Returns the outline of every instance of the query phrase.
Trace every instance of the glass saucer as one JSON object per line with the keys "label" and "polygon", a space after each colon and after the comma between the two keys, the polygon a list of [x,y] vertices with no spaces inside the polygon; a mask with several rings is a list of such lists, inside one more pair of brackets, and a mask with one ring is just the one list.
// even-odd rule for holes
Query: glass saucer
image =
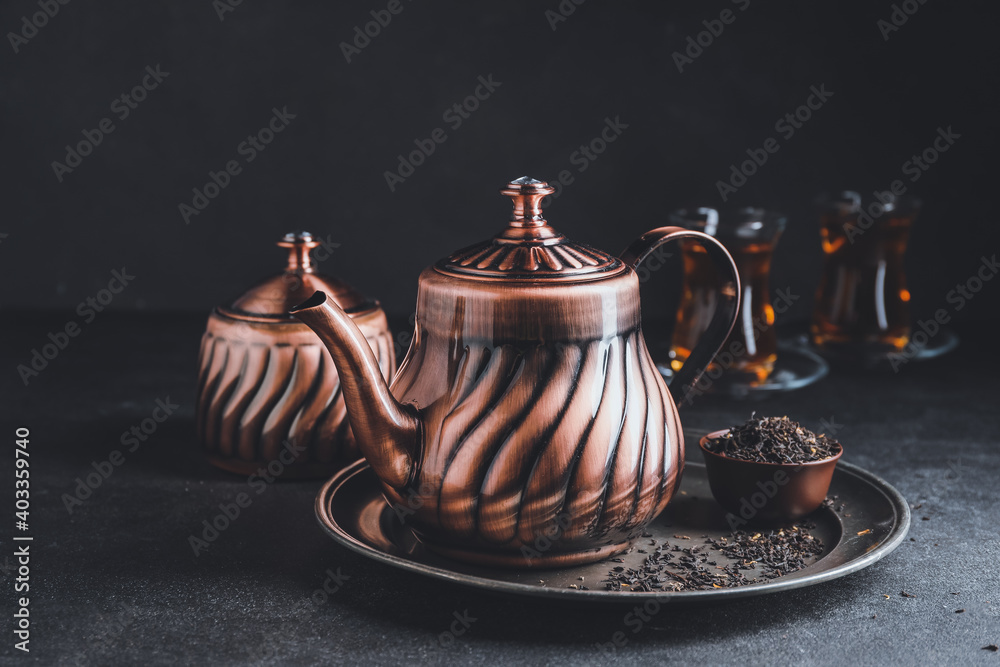
{"label": "glass saucer", "polygon": [[[956,349],[959,343],[959,336],[950,328],[942,327],[934,336],[921,336],[922,332],[918,330],[912,333],[914,339],[901,351],[891,351],[884,349],[867,349],[863,347],[847,350],[820,348],[813,348],[827,360],[837,362],[839,371],[842,363],[854,364],[866,370],[886,368],[896,371],[910,362],[927,360],[942,356]],[[807,340],[807,334],[800,334],[800,340]]]}
{"label": "glass saucer", "polygon": [[[763,382],[751,382],[738,377],[728,376],[725,372],[715,379],[707,372],[692,391],[694,395],[713,395],[724,396],[735,399],[753,399],[784,392],[800,389],[816,382],[826,376],[830,368],[825,360],[806,345],[800,337],[779,339],[774,370]],[[657,362],[657,368],[669,385],[675,372],[665,363]]]}

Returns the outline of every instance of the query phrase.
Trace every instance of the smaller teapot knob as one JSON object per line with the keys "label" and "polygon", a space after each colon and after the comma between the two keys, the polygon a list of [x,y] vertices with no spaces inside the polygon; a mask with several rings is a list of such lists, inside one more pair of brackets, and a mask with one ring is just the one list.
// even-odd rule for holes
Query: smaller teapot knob
{"label": "smaller teapot knob", "polygon": [[554,193],[555,189],[546,183],[527,176],[524,176],[510,182],[500,193],[511,197],[514,205],[510,224],[514,227],[537,227],[544,226],[546,222],[542,215],[541,202],[544,197]]}
{"label": "smaller teapot knob", "polygon": [[287,233],[276,245],[289,249],[289,254],[286,272],[298,272],[313,273],[313,268],[310,255],[312,249],[320,245],[309,231],[295,231]]}

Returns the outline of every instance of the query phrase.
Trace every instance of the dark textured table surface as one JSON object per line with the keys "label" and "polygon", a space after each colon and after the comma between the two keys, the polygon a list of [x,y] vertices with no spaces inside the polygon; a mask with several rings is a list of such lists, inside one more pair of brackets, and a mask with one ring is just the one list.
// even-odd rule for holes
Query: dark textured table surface
{"label": "dark textured table surface", "polygon": [[[962,346],[947,358],[906,365],[898,374],[833,372],[814,387],[756,404],[704,401],[681,412],[686,429],[715,429],[745,420],[751,410],[791,417],[812,428],[836,422],[847,460],[868,469],[894,485],[916,509],[909,539],[889,557],[858,573],[814,587],[728,603],[684,608],[666,606],[637,632],[623,621],[634,605],[599,606],[497,597],[426,579],[367,560],[333,543],[318,527],[311,504],[322,482],[278,482],[259,495],[206,550],[195,557],[187,539],[224,504],[248,489],[247,478],[221,472],[206,464],[193,440],[195,360],[204,316],[100,315],[25,387],[15,370],[73,315],[18,316],[7,312],[4,324],[3,432],[7,440],[1,496],[12,506],[15,427],[30,428],[31,476],[30,655],[13,650],[13,518],[5,511],[0,531],[3,541],[3,657],[29,658],[44,664],[409,664],[653,664],[659,662],[873,664],[1000,664],[1000,654],[982,648],[1000,642],[1000,550],[998,488],[1000,411],[995,340],[976,328],[961,329]],[[64,497],[120,444],[122,433],[152,414],[158,398],[180,406],[85,499],[68,512]],[[316,594],[330,575],[339,573],[342,585],[333,595]],[[613,651],[596,647],[623,630],[628,642]],[[458,616],[469,626],[456,638],[444,636]]]}

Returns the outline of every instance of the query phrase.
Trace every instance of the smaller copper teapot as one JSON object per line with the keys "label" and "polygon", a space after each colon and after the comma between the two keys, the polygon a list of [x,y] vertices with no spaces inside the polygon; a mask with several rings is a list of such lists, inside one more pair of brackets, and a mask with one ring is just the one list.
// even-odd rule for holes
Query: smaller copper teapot
{"label": "smaller copper teapot", "polygon": [[320,243],[307,231],[288,233],[276,244],[288,252],[285,269],[251,288],[228,307],[218,307],[210,314],[200,349],[196,407],[197,435],[212,465],[248,476],[280,459],[282,478],[325,477],[361,457],[351,432],[337,374],[329,355],[306,325],[288,316],[288,309],[319,289],[327,292],[361,330],[376,358],[380,373],[391,378],[395,370],[394,347],[384,312],[377,302],[366,298],[345,282],[316,272],[309,252]]}
{"label": "smaller copper teapot", "polygon": [[[501,192],[514,200],[514,212],[508,226],[493,239],[461,250],[423,271],[419,279],[414,337],[391,388],[380,375],[376,358],[352,319],[322,291],[290,311],[320,335],[337,366],[357,444],[381,483],[384,494],[428,548],[460,560],[515,567],[545,567],[597,561],[624,550],[667,505],[679,484],[684,454],[681,429],[672,395],[694,384],[735,323],[740,291],[736,267],[724,247],[709,235],[674,227],[661,227],[642,236],[619,257],[567,240],[542,218],[541,200],[555,190],[544,182],[524,177],[509,183]],[[668,390],[648,352],[640,327],[638,264],[659,246],[675,239],[699,240],[725,275],[715,317]]]}

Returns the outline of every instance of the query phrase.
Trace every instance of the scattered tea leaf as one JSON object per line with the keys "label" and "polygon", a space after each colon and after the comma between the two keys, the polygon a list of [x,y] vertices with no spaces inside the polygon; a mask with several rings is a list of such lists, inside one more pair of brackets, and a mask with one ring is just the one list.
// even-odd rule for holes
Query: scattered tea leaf
{"label": "scattered tea leaf", "polygon": [[[706,536],[702,544],[683,547],[665,542],[647,555],[639,568],[613,567],[604,581],[607,590],[624,591],[661,591],[706,590],[737,587],[773,579],[805,567],[809,558],[821,554],[824,549],[822,542],[808,532],[815,524],[802,524],[761,532],[736,531],[717,540]],[[714,550],[734,562],[720,567],[710,554]],[[758,573],[758,577],[749,578],[745,573],[748,569]],[[677,539],[690,540],[690,536],[677,535]],[[618,558],[609,562],[619,562]]]}

